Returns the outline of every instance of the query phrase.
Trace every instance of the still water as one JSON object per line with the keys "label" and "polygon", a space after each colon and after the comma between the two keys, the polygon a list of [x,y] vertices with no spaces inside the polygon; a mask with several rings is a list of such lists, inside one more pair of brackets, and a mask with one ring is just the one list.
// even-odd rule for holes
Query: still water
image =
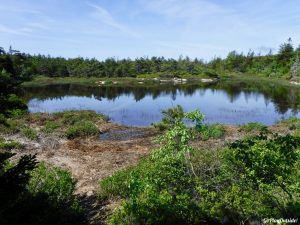
{"label": "still water", "polygon": [[126,87],[122,86],[103,87],[89,87],[85,86],[68,84],[60,85],[51,85],[40,87],[32,87],[24,89],[24,95],[29,107],[29,112],[57,112],[67,110],[93,110],[99,113],[104,113],[110,117],[111,121],[127,125],[140,126],[147,126],[154,122],[160,121],[162,117],[161,111],[179,104],[187,111],[198,109],[205,114],[205,122],[209,123],[242,124],[250,122],[260,122],[268,125],[272,124],[281,119],[293,116],[299,116],[300,102],[300,88],[294,87],[277,86],[270,84],[248,84],[247,83],[222,84],[218,83],[212,84],[161,85],[149,86]]}

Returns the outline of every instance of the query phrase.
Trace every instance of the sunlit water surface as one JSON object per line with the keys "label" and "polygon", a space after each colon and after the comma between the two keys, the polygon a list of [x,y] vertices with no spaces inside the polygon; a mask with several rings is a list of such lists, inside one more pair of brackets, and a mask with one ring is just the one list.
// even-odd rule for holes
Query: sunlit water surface
{"label": "sunlit water surface", "polygon": [[187,111],[198,109],[205,114],[205,122],[209,123],[242,124],[250,122],[260,122],[268,125],[272,124],[281,119],[293,116],[299,116],[300,96],[300,92],[298,88],[284,87],[277,87],[273,85],[266,85],[259,87],[252,87],[243,83],[238,84],[223,84],[181,85],[175,86],[171,84],[167,85],[159,85],[151,87],[144,86],[132,87],[91,87],[76,85],[52,85],[40,87],[25,88],[25,98],[28,102],[29,112],[56,112],[68,110],[93,110],[99,113],[103,113],[109,116],[113,122],[129,125],[138,126],[147,126],[154,122],[160,121],[162,117],[161,110],[180,105]]}

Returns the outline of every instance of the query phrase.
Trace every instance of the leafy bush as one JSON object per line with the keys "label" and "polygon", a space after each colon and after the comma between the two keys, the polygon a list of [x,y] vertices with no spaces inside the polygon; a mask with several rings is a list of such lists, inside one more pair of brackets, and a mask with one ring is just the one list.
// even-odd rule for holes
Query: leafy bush
{"label": "leafy bush", "polygon": [[264,135],[243,139],[230,144],[229,148],[217,153],[209,151],[204,154],[199,154],[195,162],[195,172],[198,176],[198,182],[196,189],[201,197],[198,202],[199,206],[205,213],[210,220],[218,221],[220,225],[225,218],[232,224],[251,223],[251,222],[262,223],[263,218],[274,218],[299,217],[299,208],[300,196],[298,191],[300,187],[297,181],[299,174],[299,164],[298,160],[300,156],[298,148],[300,147],[300,138],[291,136],[277,136],[270,138]]}
{"label": "leafy bush", "polygon": [[69,128],[68,129],[65,134],[65,136],[69,139],[73,139],[77,137],[81,137],[92,136],[99,134],[99,130],[95,124],[93,122],[89,121],[85,121],[83,122],[79,122]]}
{"label": "leafy bush", "polygon": [[85,224],[85,219],[81,208],[74,195],[75,180],[71,176],[69,172],[58,168],[48,168],[42,163],[36,168],[35,156],[23,156],[17,164],[12,164],[7,160],[13,155],[9,153],[0,153],[0,224],[7,225],[37,225],[41,224],[46,225],[62,225],[69,224],[80,225]]}
{"label": "leafy bush", "polygon": [[207,140],[211,138],[215,139],[222,138],[224,136],[225,132],[225,126],[217,123],[218,124],[214,124],[202,125],[200,129],[197,130],[200,132],[200,136],[202,140]]}
{"label": "leafy bush", "polygon": [[160,148],[153,152],[149,158],[141,161],[136,168],[129,169],[125,172],[118,172],[110,178],[105,179],[100,183],[102,192],[102,196],[117,195],[129,198],[110,218],[110,224],[188,224],[199,224],[199,212],[194,201],[190,201],[193,192],[192,189],[194,182],[191,178],[193,172],[189,165],[186,161],[189,157],[191,149],[188,144],[193,135],[192,130],[185,125],[183,121],[184,118],[194,121],[202,121],[203,115],[196,111],[192,113],[175,113],[175,119],[171,120],[172,128],[167,131],[160,139]]}
{"label": "leafy bush", "polygon": [[46,167],[45,163],[39,163],[38,167],[33,170],[31,174],[31,178],[29,182],[27,187],[30,193],[34,195],[45,194],[48,196],[49,201],[56,205],[67,204],[74,208],[74,209],[79,210],[77,200],[73,194],[74,192],[76,181],[71,175],[70,172],[57,167],[49,168]]}
{"label": "leafy bush", "polygon": [[176,106],[176,107],[165,110],[162,111],[163,117],[163,118],[161,121],[161,122],[151,124],[155,127],[161,129],[159,130],[164,130],[169,129],[173,126],[174,126],[176,119],[181,118],[184,116],[184,112],[182,107],[179,105]]}
{"label": "leafy bush", "polygon": [[31,140],[37,140],[38,136],[37,132],[33,129],[27,126],[23,126],[25,127],[21,128],[21,133],[26,137]]}
{"label": "leafy bush", "polygon": [[24,123],[20,120],[16,118],[6,118],[4,123],[0,124],[0,131],[1,133],[10,134],[14,134],[19,132]]}
{"label": "leafy bush", "polygon": [[14,165],[9,162],[9,160],[14,154],[6,152],[0,152],[0,224],[15,224],[13,223],[9,223],[8,217],[14,217],[14,212],[13,208],[18,204],[20,200],[26,192],[25,188],[30,178],[30,171],[33,170],[36,164],[35,156],[26,155],[21,158],[18,163]]}
{"label": "leafy bush", "polygon": [[[100,181],[100,188],[98,192],[98,195],[99,199],[106,199],[112,197],[120,196],[124,198],[128,197],[129,195],[129,190],[128,188],[130,184],[131,175],[131,171],[134,169],[130,167],[124,170],[119,171],[115,172],[113,176],[107,178]],[[140,162],[134,170],[135,171],[139,170],[140,171],[144,167],[144,163]]]}
{"label": "leafy bush", "polygon": [[58,122],[52,121],[46,121],[46,123],[43,129],[42,130],[47,133],[51,133],[55,131],[55,130],[61,126]]}
{"label": "leafy bush", "polygon": [[136,166],[116,173],[100,182],[101,197],[109,198],[116,196],[124,199],[120,207],[115,210],[109,219],[108,224],[221,224],[231,224],[236,225],[241,224],[262,223],[263,218],[298,218],[300,210],[300,185],[299,181],[300,173],[300,150],[300,137],[290,136],[266,136],[264,132],[254,137],[242,139],[231,144],[224,150],[196,150],[191,148],[189,143],[194,137],[194,129],[190,129],[183,123],[184,118],[192,119],[197,125],[201,125],[203,116],[197,112],[193,113],[185,113],[173,120],[172,125],[160,139],[160,148],[156,150],[147,158],[143,160]]}

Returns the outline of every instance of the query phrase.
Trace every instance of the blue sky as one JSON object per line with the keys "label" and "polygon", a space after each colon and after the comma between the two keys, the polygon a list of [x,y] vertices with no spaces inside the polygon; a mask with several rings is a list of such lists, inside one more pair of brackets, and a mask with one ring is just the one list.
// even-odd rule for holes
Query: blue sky
{"label": "blue sky", "polygon": [[280,44],[291,37],[296,47],[300,39],[300,0],[86,0],[0,0],[0,45],[6,49],[11,45],[15,49],[34,54],[40,53],[54,56],[75,57],[79,56],[93,58],[104,59],[108,57],[127,58],[132,58],[144,56],[163,56],[176,58],[180,55],[200,58],[206,60],[218,56],[225,57],[230,50],[238,50],[246,53],[250,49],[263,54],[272,49],[275,53]]}

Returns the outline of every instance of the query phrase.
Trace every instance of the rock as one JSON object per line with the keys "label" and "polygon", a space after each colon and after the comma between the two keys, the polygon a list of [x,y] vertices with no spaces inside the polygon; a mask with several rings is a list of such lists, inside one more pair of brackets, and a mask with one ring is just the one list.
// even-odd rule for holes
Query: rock
{"label": "rock", "polygon": [[214,82],[214,79],[201,79],[201,82],[205,83]]}

